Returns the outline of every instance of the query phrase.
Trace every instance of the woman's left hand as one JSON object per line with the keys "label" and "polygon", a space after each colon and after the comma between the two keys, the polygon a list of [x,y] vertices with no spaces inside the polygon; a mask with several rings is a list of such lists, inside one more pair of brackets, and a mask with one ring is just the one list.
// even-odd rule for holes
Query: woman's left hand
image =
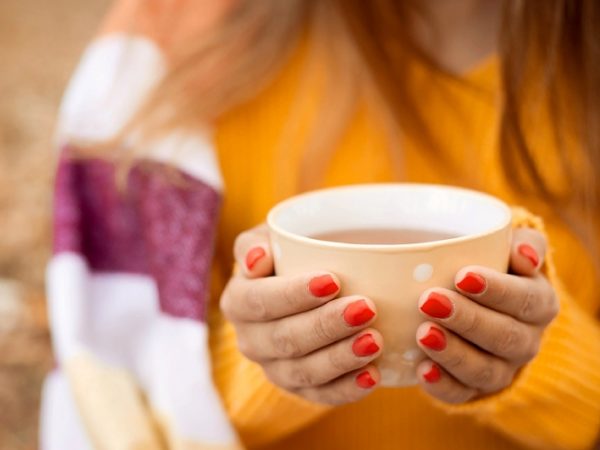
{"label": "woman's left hand", "polygon": [[546,249],[545,238],[538,232],[532,229],[520,228],[514,230],[510,261],[510,274],[501,273],[485,267],[471,266],[461,269],[455,277],[457,291],[435,288],[425,291],[419,301],[420,312],[428,319],[417,330],[417,342],[428,357],[417,366],[417,374],[423,388],[432,396],[449,403],[460,403],[497,392],[509,386],[519,369],[533,359],[538,352],[543,331],[558,313],[559,307],[557,297],[550,283],[540,272]]}

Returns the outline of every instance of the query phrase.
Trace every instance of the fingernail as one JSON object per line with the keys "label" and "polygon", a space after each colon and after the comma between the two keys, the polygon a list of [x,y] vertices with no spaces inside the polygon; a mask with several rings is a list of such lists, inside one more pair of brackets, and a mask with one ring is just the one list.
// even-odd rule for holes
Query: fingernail
{"label": "fingernail", "polygon": [[323,297],[328,296],[338,291],[339,287],[330,275],[324,275],[313,278],[309,283],[309,290],[311,294],[317,297]]}
{"label": "fingernail", "polygon": [[354,342],[352,346],[353,353],[357,356],[368,356],[376,353],[380,348],[375,341],[371,333],[367,333],[357,338]]}
{"label": "fingernail", "polygon": [[534,267],[537,267],[539,263],[539,257],[535,249],[531,246],[527,244],[522,244],[518,246],[518,253],[525,257],[531,262]]}
{"label": "fingernail", "polygon": [[366,389],[373,387],[376,383],[368,371],[364,371],[362,372],[356,376],[356,384],[360,387]]}
{"label": "fingernail", "polygon": [[457,287],[466,292],[474,294],[479,294],[483,292],[486,287],[486,283],[485,279],[481,276],[472,272],[468,272],[464,278],[461,281],[457,283]]}
{"label": "fingernail", "polygon": [[418,341],[426,347],[436,351],[440,351],[446,349],[446,339],[444,334],[438,327],[431,326],[426,335]]}
{"label": "fingernail", "polygon": [[438,381],[441,377],[441,373],[439,368],[437,364],[433,363],[429,371],[423,374],[423,378],[429,383],[434,383]]}
{"label": "fingernail", "polygon": [[365,300],[360,300],[352,303],[348,305],[344,311],[343,316],[346,323],[351,326],[359,326],[365,324],[375,316],[375,312],[370,309]]}
{"label": "fingernail", "polygon": [[436,292],[431,292],[427,298],[427,299],[420,308],[424,313],[432,317],[437,318],[445,318],[449,317],[452,313],[453,307],[451,302],[446,296]]}
{"label": "fingernail", "polygon": [[246,259],[246,265],[248,270],[251,271],[259,260],[265,256],[266,252],[262,247],[254,247],[247,252]]}

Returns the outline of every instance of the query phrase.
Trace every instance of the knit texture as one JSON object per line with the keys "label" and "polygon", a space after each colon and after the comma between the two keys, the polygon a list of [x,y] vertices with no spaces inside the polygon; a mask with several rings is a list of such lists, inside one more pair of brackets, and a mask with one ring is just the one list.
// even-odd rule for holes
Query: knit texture
{"label": "knit texture", "polygon": [[[433,400],[415,388],[381,389],[358,403],[332,409],[311,404],[271,386],[257,365],[244,359],[236,349],[234,329],[213,311],[211,338],[215,380],[237,430],[249,448],[288,449],[434,449],[590,448],[600,428],[600,328],[594,316],[600,306],[599,283],[584,245],[539,201],[516,194],[500,165],[498,60],[493,56],[457,80],[445,79],[416,64],[411,69],[417,95],[440,146],[435,153],[424,147],[418,135],[408,128],[402,145],[403,181],[462,185],[491,193],[510,203],[544,215],[546,230],[541,219],[521,209],[515,209],[515,225],[536,227],[546,233],[551,244],[544,269],[560,297],[561,309],[559,316],[547,330],[538,357],[520,372],[512,387],[496,395],[460,406],[449,406]],[[260,97],[236,109],[219,122],[216,134],[220,161],[227,189],[217,243],[218,277],[214,277],[213,298],[220,294],[219,278],[225,281],[232,265],[231,250],[236,234],[263,221],[269,208],[279,200],[282,171],[289,184],[296,182],[302,146],[290,144],[286,149],[287,166],[280,164],[278,140],[291,111],[298,107],[296,95],[302,58],[301,51],[278,78]],[[322,186],[398,180],[381,125],[363,104],[356,112],[330,163]],[[542,159],[551,141],[548,121],[537,123],[530,142],[548,171],[553,168],[551,161]],[[318,104],[319,90],[315,88],[305,105]],[[549,173],[561,184],[558,170]]]}

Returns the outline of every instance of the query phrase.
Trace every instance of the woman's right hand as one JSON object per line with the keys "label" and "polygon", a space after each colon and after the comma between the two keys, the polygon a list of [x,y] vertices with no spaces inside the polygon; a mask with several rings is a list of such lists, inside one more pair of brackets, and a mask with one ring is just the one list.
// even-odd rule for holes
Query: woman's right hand
{"label": "woman's right hand", "polygon": [[368,326],[375,320],[376,312],[373,302],[363,296],[336,297],[340,289],[340,282],[334,275],[326,272],[317,272],[287,277],[273,275],[273,262],[266,226],[261,226],[238,235],[233,251],[239,268],[229,282],[221,298],[221,309],[226,318],[235,326],[240,351],[249,359],[261,365],[270,381],[284,389],[314,402],[336,405],[357,401],[368,394],[378,384],[380,377],[377,368],[370,364],[381,352],[383,345],[381,334]]}

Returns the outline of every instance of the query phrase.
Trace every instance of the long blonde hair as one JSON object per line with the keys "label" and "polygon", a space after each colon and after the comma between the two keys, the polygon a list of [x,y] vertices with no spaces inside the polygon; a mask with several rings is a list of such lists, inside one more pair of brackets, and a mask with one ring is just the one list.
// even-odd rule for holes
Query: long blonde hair
{"label": "long blonde hair", "polygon": [[[285,63],[303,36],[308,35],[314,55],[320,53],[321,61],[327,61],[330,75],[324,104],[336,104],[335,108],[324,109],[307,145],[307,156],[325,159],[330,156],[336,140],[354,109],[357,92],[364,91],[387,117],[391,137],[405,126],[417,130],[433,152],[436,144],[405,83],[407,58],[419,58],[440,73],[452,77],[411,40],[407,18],[418,6],[418,2],[383,0],[261,0],[239,2],[209,36],[179,50],[171,70],[130,125],[160,133],[174,128],[195,127],[200,120],[211,120],[260,92]],[[500,50],[503,96],[501,131],[502,156],[504,168],[514,181],[514,189],[522,194],[540,196],[558,212],[574,207],[592,209],[598,205],[600,170],[600,46],[600,6],[596,0],[547,0],[540,2],[509,0],[504,3]],[[555,191],[540,169],[526,138],[522,117],[522,108],[533,76],[537,77],[547,94],[544,100],[552,118],[557,150],[571,189],[567,194]],[[566,129],[577,136],[585,163],[576,167],[563,151]],[[304,178],[306,187],[317,182],[320,174],[306,172]],[[582,166],[592,169],[587,176],[577,171]]]}

